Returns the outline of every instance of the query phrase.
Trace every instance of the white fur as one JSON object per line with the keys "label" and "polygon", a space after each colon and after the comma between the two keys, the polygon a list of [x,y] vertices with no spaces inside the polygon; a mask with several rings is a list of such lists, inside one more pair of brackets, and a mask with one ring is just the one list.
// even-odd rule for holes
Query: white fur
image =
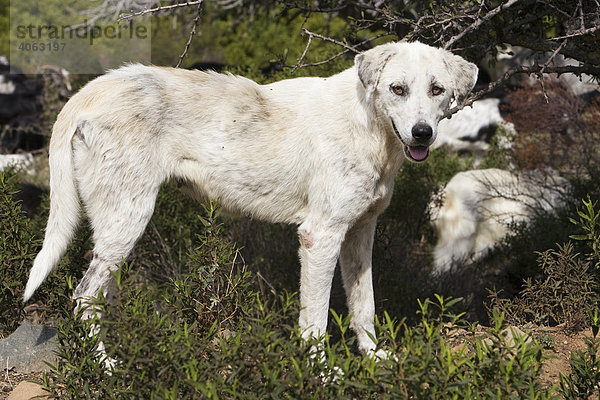
{"label": "white fur", "polygon": [[[379,46],[357,56],[355,66],[330,78],[296,78],[262,86],[242,77],[195,71],[132,65],[111,72],[91,82],[66,104],[55,125],[50,145],[51,209],[43,248],[34,263],[24,296],[26,301],[55,266],[70,241],[79,217],[79,196],[92,225],[95,246],[92,264],[73,295],[77,300],[96,295],[102,288],[108,296],[113,288],[109,272],[128,255],[151,216],[160,184],[171,177],[182,181],[196,199],[214,198],[226,211],[269,221],[297,224],[301,247],[300,324],[306,337],[325,333],[332,276],[339,257],[354,330],[358,333],[360,350],[371,351],[377,345],[368,337],[373,334],[374,304],[371,277],[371,254],[376,218],[389,204],[395,176],[408,146],[428,146],[435,140],[437,124],[452,98],[465,96],[475,83],[477,68],[456,55],[418,43],[395,43]],[[433,136],[418,141],[410,133],[416,123],[430,124]],[[391,84],[404,84],[409,94],[400,97],[389,90]],[[445,90],[435,97],[431,90],[434,83]]]}
{"label": "white fur", "polygon": [[512,223],[527,222],[537,215],[550,212],[564,204],[569,190],[569,183],[554,171],[538,170],[528,172],[518,175],[501,169],[484,169],[458,173],[453,177],[442,191],[436,195],[430,206],[432,223],[437,233],[438,240],[434,250],[434,261],[433,274],[437,275],[451,271],[463,265],[480,259],[506,236]]}

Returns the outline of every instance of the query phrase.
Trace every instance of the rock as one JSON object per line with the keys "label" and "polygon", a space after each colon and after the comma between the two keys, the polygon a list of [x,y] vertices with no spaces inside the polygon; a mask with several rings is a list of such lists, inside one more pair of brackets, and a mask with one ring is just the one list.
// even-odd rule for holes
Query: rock
{"label": "rock", "polygon": [[[504,346],[514,347],[521,341],[528,343],[532,343],[532,339],[530,334],[524,332],[519,328],[515,326],[508,326],[502,330],[501,335],[504,339]],[[481,342],[488,346],[492,346],[493,342],[490,338],[486,338]]]}
{"label": "rock", "polygon": [[27,400],[35,398],[38,399],[46,399],[46,396],[42,397],[37,396],[42,396],[48,393],[43,387],[35,383],[30,382],[26,381],[23,381],[18,384],[8,396],[7,400]]}
{"label": "rock", "polygon": [[502,331],[506,336],[505,340],[507,344],[513,347],[517,345],[518,342],[522,340],[526,343],[532,343],[533,341],[530,334],[524,332],[519,328],[515,326],[509,326]]}
{"label": "rock", "polygon": [[52,341],[56,339],[56,332],[50,327],[38,325],[34,325],[29,322],[25,321],[8,338],[0,340],[0,368],[12,368],[21,373],[38,372],[50,369],[44,362],[55,363],[57,358],[56,353],[57,344]]}

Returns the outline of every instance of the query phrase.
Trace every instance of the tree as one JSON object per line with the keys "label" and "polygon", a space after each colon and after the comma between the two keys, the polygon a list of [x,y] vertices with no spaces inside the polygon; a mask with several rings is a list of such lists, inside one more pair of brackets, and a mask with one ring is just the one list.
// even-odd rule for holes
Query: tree
{"label": "tree", "polygon": [[[600,2],[596,0],[477,0],[455,1],[433,0],[279,0],[276,5],[283,6],[280,18],[304,14],[307,18],[316,13],[346,18],[352,28],[344,37],[330,37],[327,32],[314,32],[304,28],[301,33],[307,37],[306,47],[294,65],[287,65],[292,71],[308,66],[327,63],[341,56],[359,52],[381,37],[397,40],[417,40],[455,52],[476,63],[493,63],[498,52],[508,46],[519,46],[530,50],[532,59],[538,60],[531,65],[517,65],[490,83],[488,87],[470,95],[452,113],[504,84],[516,74],[533,74],[540,77],[545,73],[588,75],[598,80],[600,75]],[[204,5],[209,4],[225,14],[236,16],[238,21],[250,18],[261,8],[273,8],[274,2],[265,0],[217,0],[210,2],[206,0],[181,1],[139,0],[104,0],[101,5],[88,11],[91,23],[103,19],[125,20],[158,14],[181,15],[176,12],[194,7],[197,11],[189,29],[189,38],[182,52],[180,61],[184,58],[191,43]],[[304,63],[316,40],[330,42],[339,46],[340,52],[317,62]],[[556,63],[560,56],[576,61],[570,65]]]}

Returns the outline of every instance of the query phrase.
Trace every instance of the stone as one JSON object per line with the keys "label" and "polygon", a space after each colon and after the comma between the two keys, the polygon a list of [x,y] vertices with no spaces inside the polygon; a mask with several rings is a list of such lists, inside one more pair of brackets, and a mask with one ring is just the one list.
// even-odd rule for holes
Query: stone
{"label": "stone", "polygon": [[27,400],[35,398],[36,399],[46,399],[47,397],[45,396],[48,392],[41,386],[35,383],[26,381],[22,381],[16,386],[8,396],[7,400]]}
{"label": "stone", "polygon": [[55,363],[57,359],[56,351],[57,347],[55,342],[56,338],[56,333],[54,329],[43,325],[34,325],[27,321],[25,321],[7,338],[0,340],[0,368],[4,368],[13,369],[18,372],[25,373],[46,371],[50,368],[44,362]]}
{"label": "stone", "polygon": [[[502,330],[501,334],[504,339],[504,345],[512,347],[515,347],[520,340],[522,340],[526,343],[532,343],[532,339],[530,334],[524,332],[519,328],[515,326],[508,326]],[[488,346],[492,346],[493,342],[490,338],[485,338],[482,342]]]}

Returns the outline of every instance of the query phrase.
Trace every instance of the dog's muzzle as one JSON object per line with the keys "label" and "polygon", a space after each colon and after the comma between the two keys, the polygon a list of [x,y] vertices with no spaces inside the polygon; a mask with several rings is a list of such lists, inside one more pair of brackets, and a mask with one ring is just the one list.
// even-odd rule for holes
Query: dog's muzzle
{"label": "dog's muzzle", "polygon": [[[392,118],[392,125],[394,132],[403,145],[404,149],[405,156],[410,160],[416,162],[421,162],[427,159],[429,155],[429,146],[423,145],[407,145],[402,139],[400,134],[395,125],[395,124]],[[415,139],[420,140],[429,140],[432,135],[432,129],[427,125],[429,132],[427,132],[427,129],[420,124],[416,124],[413,128],[411,133]]]}

